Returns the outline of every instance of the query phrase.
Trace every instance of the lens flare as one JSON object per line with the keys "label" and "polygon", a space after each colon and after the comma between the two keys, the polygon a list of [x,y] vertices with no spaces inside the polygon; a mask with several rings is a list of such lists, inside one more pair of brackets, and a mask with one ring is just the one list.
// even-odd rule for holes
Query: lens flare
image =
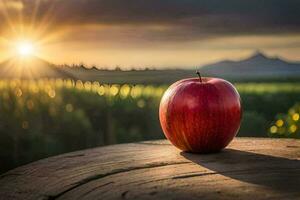
{"label": "lens flare", "polygon": [[17,51],[19,55],[24,56],[28,56],[33,54],[34,52],[34,47],[32,43],[28,42],[21,42],[17,44]]}

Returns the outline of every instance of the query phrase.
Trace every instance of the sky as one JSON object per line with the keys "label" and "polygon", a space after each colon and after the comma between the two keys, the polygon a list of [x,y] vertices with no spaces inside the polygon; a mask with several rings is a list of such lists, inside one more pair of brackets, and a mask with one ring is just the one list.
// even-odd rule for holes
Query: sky
{"label": "sky", "polygon": [[125,68],[154,67],[158,68],[177,67],[192,67],[214,62],[224,59],[240,60],[247,57],[255,51],[260,50],[271,56],[278,56],[288,60],[295,61],[300,60],[300,1],[293,0],[160,0],[0,0],[0,60],[4,60],[16,54],[16,47],[20,42],[25,41],[33,44],[36,56],[57,64],[85,63],[89,65],[96,65],[100,67],[112,67],[119,66]]}

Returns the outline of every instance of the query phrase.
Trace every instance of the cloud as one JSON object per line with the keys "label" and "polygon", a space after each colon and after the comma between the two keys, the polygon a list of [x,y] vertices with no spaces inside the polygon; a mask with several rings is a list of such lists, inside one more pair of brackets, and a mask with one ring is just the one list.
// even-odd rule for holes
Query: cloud
{"label": "cloud", "polygon": [[299,33],[300,31],[300,1],[294,0],[228,0],[224,1],[220,0],[22,0],[22,10],[23,16],[31,16],[38,7],[35,19],[47,19],[51,18],[54,22],[51,26],[86,26],[90,25],[99,26],[123,27],[122,31],[132,31],[148,39],[163,40],[195,40],[210,37],[241,35]]}
{"label": "cloud", "polygon": [[16,11],[21,11],[24,7],[24,5],[22,1],[18,0],[3,0],[1,1],[0,2],[0,10]]}

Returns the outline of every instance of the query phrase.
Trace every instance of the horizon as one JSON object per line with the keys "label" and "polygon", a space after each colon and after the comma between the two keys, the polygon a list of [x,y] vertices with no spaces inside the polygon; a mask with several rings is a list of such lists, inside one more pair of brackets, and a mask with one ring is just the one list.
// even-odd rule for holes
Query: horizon
{"label": "horizon", "polygon": [[55,63],[37,56],[33,55],[27,55],[26,57],[20,56],[16,56],[16,55],[6,59],[7,60],[2,60],[1,59],[0,64],[7,62],[11,62],[11,60],[18,59],[32,60],[33,58],[38,59],[39,59],[52,65],[65,67],[63,66],[72,67],[83,67],[87,69],[90,69],[95,68],[101,70],[120,70],[125,71],[138,70],[180,70],[184,69],[188,70],[192,70],[195,68],[201,68],[206,66],[213,65],[217,64],[221,62],[228,61],[239,62],[248,59],[255,57],[253,56],[261,55],[269,59],[279,59],[284,61],[285,62],[295,64],[300,64],[300,60],[294,60],[296,61],[286,59],[286,58],[276,55],[269,55],[264,52],[260,50],[256,49],[257,50],[254,50],[249,54],[244,57],[237,59],[228,58],[220,60],[218,60],[214,62],[205,63],[201,65],[189,66],[169,66],[165,67],[149,66],[145,66],[141,65],[137,66],[122,66],[118,65],[114,66],[89,65],[83,62],[75,63]]}
{"label": "horizon", "polygon": [[244,3],[234,0],[230,0],[226,2],[202,1],[191,0],[187,2],[176,0],[171,2],[155,0],[142,2],[134,0],[124,6],[120,0],[89,0],[83,1],[77,0],[53,1],[25,0],[5,0],[0,2],[0,18],[3,22],[0,28],[0,61],[17,54],[33,54],[43,59],[56,63],[85,63],[90,66],[94,65],[109,68],[117,66],[131,68],[137,66],[164,68],[199,66],[227,59],[238,60],[246,57],[251,54],[254,49],[259,49],[270,56],[278,56],[293,62],[300,60],[300,30],[299,15],[300,3],[290,0],[284,2],[275,0],[264,2],[257,0]]}

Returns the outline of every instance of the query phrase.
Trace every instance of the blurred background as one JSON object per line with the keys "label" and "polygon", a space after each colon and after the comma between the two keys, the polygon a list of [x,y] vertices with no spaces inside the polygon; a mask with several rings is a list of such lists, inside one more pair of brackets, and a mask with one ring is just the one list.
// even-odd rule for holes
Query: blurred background
{"label": "blurred background", "polygon": [[164,138],[158,119],[158,107],[164,91],[173,83],[181,79],[195,77],[198,69],[203,76],[219,77],[231,81],[235,85],[241,96],[244,113],[238,137],[300,138],[300,26],[299,15],[300,3],[292,0],[281,1],[277,0],[240,2],[236,0],[219,1],[215,0],[206,1],[188,0],[160,1],[156,0],[146,1],[130,0],[126,5],[120,0],[51,0],[2,0],[0,4],[1,19],[0,34],[0,173],[21,165],[43,158],[67,152],[106,145],[158,139]]}

